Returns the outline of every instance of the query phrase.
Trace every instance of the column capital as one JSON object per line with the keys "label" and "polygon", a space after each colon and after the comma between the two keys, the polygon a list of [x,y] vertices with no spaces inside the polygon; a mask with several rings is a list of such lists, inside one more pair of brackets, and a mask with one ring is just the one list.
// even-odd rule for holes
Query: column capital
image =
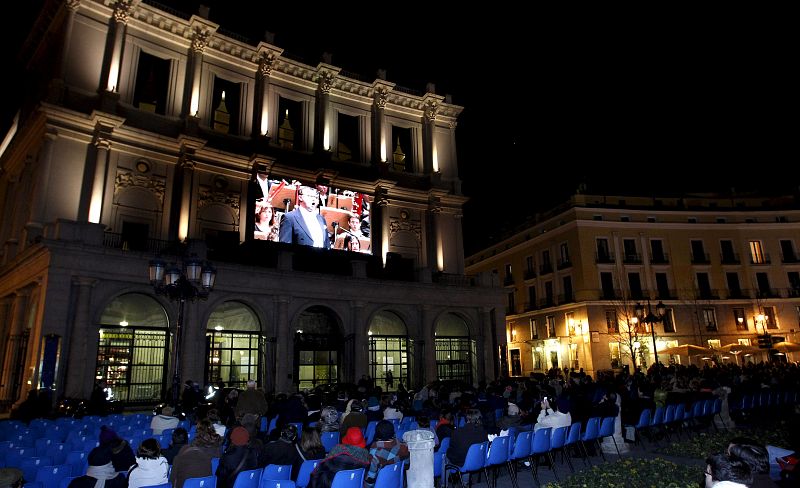
{"label": "column capital", "polygon": [[68,9],[73,12],[77,11],[81,3],[81,0],[66,0],[65,4],[67,8]]}
{"label": "column capital", "polygon": [[130,15],[135,7],[139,4],[141,0],[118,0],[114,6],[113,16],[116,23],[128,24],[127,23]]}

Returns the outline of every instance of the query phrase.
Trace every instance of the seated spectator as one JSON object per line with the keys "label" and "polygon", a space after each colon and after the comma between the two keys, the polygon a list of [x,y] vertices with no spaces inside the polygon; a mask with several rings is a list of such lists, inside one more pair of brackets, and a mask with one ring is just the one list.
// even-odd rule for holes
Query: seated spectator
{"label": "seated spectator", "polygon": [[603,418],[608,417],[616,417],[619,413],[619,407],[617,404],[617,394],[614,392],[606,392],[599,403],[593,407],[590,417],[599,417]]}
{"label": "seated spectator", "polygon": [[[279,438],[266,444],[263,449],[261,465],[273,464],[298,466],[302,463],[302,459],[296,443],[298,435],[297,426],[290,424],[285,424],[281,429]],[[304,430],[312,430],[312,427],[308,427]]]}
{"label": "seated spectator", "polygon": [[455,429],[454,422],[454,418],[452,412],[448,411],[442,411],[439,416],[439,420],[437,424],[435,429],[436,435],[440,442],[444,439],[450,437]]}
{"label": "seated spectator", "polygon": [[106,447],[111,451],[112,463],[116,471],[126,471],[137,462],[132,449],[127,441],[119,437],[114,430],[104,425],[102,425],[99,437],[99,444]]}
{"label": "seated spectator", "polygon": [[319,426],[315,427],[309,427],[302,430],[299,443],[295,445],[299,454],[298,458],[293,466],[292,479],[296,479],[302,462],[309,460],[323,459],[325,456],[325,448],[322,443]]}
{"label": "seated spectator", "polygon": [[366,442],[359,427],[350,427],[339,444],[335,445],[324,459],[312,473],[308,487],[311,488],[325,488],[330,487],[336,472],[343,470],[362,468],[367,469],[370,465],[370,456],[369,452],[366,448]]}
{"label": "seated spectator", "polygon": [[518,406],[513,403],[509,403],[506,409],[506,414],[498,420],[497,419],[496,426],[500,431],[500,435],[507,435],[508,430],[512,427],[519,428],[521,425],[521,418],[519,414],[520,411]]}
{"label": "seated spectator", "polygon": [[382,420],[377,423],[375,431],[375,440],[372,444],[369,451],[370,457],[370,467],[366,474],[364,483],[367,488],[372,488],[375,483],[379,469],[385,466],[399,462],[409,457],[409,452],[406,444],[399,442],[395,437],[394,425],[389,420]]}
{"label": "seated spectator", "polygon": [[16,468],[0,468],[0,488],[22,488],[25,481],[23,478],[23,472]]}
{"label": "seated spectator", "polygon": [[221,457],[221,449],[224,439],[216,433],[212,423],[205,418],[197,424],[196,435],[189,445],[183,447],[174,458],[170,479],[174,488],[182,488],[185,480],[189,478],[211,476],[211,458]]}
{"label": "seated spectator", "polygon": [[174,412],[174,408],[168,405],[162,408],[160,414],[153,417],[151,421],[150,427],[153,431],[153,435],[159,435],[163,433],[163,430],[173,428],[177,428],[179,421],[178,417],[173,416]]}
{"label": "seated spectator", "polygon": [[365,429],[368,423],[367,417],[363,412],[363,407],[361,402],[355,399],[350,401],[340,424],[340,436],[343,437],[345,436],[350,427],[357,427],[361,429]]}
{"label": "seated spectator", "polygon": [[753,479],[749,465],[744,460],[734,457],[730,457],[724,454],[716,454],[706,459],[707,466],[705,473],[705,488],[747,488],[752,486]]}
{"label": "seated spectator", "polygon": [[368,421],[376,421],[384,419],[384,414],[381,408],[381,404],[375,396],[371,396],[368,400],[367,409],[366,413]]}
{"label": "seated spectator", "polygon": [[743,460],[749,465],[753,479],[752,488],[759,488],[772,487],[776,486],[770,478],[769,473],[770,469],[768,452],[766,447],[760,444],[755,440],[743,437],[736,437],[730,441],[727,452],[729,456],[736,457]]}
{"label": "seated spectator", "polygon": [[550,427],[554,429],[558,427],[566,426],[570,426],[572,423],[570,412],[570,402],[565,398],[559,398],[556,405],[556,410],[552,410],[547,396],[541,401],[541,410],[534,427],[534,431],[544,428]]}
{"label": "seated spectator", "polygon": [[223,437],[226,435],[227,428],[222,422],[218,410],[213,408],[207,411],[206,417],[212,424],[217,434]]}
{"label": "seated spectator", "polygon": [[432,433],[434,437],[434,450],[438,449],[440,442],[435,430],[430,427],[430,420],[428,416],[423,414],[416,416],[416,421],[418,425],[418,430],[423,430],[428,431]]}
{"label": "seated spectator", "polygon": [[149,438],[144,440],[138,448],[136,458],[136,463],[128,472],[128,488],[138,488],[164,484],[168,483],[169,464],[166,459],[161,453],[160,447],[157,440],[153,438]]}
{"label": "seated spectator", "polygon": [[481,412],[476,409],[471,409],[467,411],[465,425],[454,430],[451,437],[450,446],[446,454],[448,462],[459,466],[463,465],[469,448],[472,444],[484,442],[488,440],[488,435],[483,426]]}
{"label": "seated spectator", "polygon": [[383,412],[383,419],[388,420],[396,420],[400,421],[403,417],[403,414],[398,407],[397,402],[393,401],[386,408]]}
{"label": "seated spectator", "polygon": [[172,465],[175,457],[182,448],[188,444],[188,432],[183,428],[178,427],[173,431],[170,446],[162,451],[162,455],[167,459],[168,464]]}
{"label": "seated spectator", "polygon": [[218,488],[232,488],[238,474],[244,471],[255,469],[259,467],[259,454],[258,450],[250,446],[250,437],[247,429],[241,426],[237,426],[231,431],[230,438],[230,444],[221,457],[216,473]]}
{"label": "seated spectator", "polygon": [[116,471],[112,463],[110,449],[106,446],[98,446],[93,449],[87,457],[88,465],[86,475],[77,477],[70,482],[67,488],[94,488],[98,487],[107,488],[126,488],[128,484],[127,480],[123,474]]}

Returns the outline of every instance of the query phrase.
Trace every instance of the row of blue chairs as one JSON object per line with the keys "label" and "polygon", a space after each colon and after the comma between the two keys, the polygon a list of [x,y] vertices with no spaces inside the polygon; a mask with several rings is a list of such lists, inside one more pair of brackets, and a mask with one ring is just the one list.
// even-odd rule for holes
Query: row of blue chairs
{"label": "row of blue chairs", "polygon": [[675,432],[678,436],[684,430],[684,426],[714,425],[713,419],[716,415],[724,425],[724,420],[721,414],[722,401],[719,397],[702,400],[697,400],[688,407],[682,403],[660,406],[653,409],[643,409],[638,420],[637,424],[633,425],[635,432],[634,444],[639,444],[641,440],[641,433],[648,433],[654,443],[658,444],[657,431],[663,432],[666,437],[670,439],[670,432]]}

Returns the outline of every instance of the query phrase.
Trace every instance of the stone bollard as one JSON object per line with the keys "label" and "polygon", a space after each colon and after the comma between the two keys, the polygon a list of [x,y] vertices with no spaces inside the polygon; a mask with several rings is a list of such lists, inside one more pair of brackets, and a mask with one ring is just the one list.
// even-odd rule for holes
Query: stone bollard
{"label": "stone bollard", "polygon": [[403,436],[403,440],[407,445],[410,453],[409,468],[407,472],[407,486],[411,487],[430,488],[434,487],[433,470],[433,452],[435,444],[434,435],[431,431],[425,430],[414,430],[406,432]]}

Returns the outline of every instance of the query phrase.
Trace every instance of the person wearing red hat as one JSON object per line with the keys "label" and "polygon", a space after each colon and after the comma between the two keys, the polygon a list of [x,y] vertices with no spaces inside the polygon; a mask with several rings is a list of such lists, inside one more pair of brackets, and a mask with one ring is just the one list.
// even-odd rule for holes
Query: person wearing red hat
{"label": "person wearing red hat", "polygon": [[370,464],[370,454],[366,448],[366,441],[360,428],[356,427],[350,427],[340,442],[331,449],[328,455],[312,473],[308,488],[321,488],[330,486],[335,475],[338,471],[362,468],[366,471]]}

